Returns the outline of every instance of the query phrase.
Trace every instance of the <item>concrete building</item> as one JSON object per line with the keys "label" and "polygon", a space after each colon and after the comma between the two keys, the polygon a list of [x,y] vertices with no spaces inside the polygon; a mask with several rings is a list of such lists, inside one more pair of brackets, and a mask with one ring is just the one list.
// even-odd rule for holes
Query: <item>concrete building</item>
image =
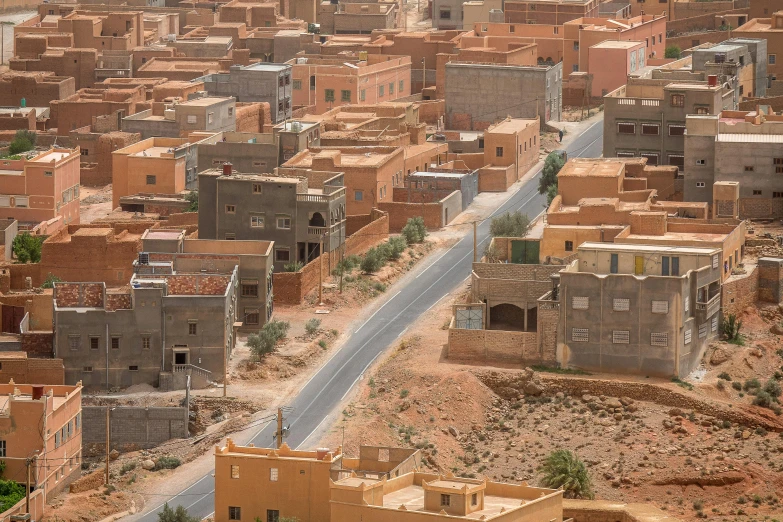
{"label": "concrete building", "polygon": [[684,378],[698,366],[708,344],[717,338],[721,303],[721,250],[716,248],[630,244],[588,243],[578,246],[577,258],[560,272],[559,284],[553,291],[560,308],[560,329],[559,362],[565,367],[612,373],[626,373]]}
{"label": "concrete building", "polygon": [[279,137],[273,134],[238,132],[220,132],[215,134],[209,133],[191,133],[189,138],[198,143],[198,172],[214,168],[220,169],[224,163],[231,163],[235,171],[250,174],[262,174],[272,172],[279,164],[280,147],[278,143]]}
{"label": "concrete building", "polygon": [[5,477],[27,477],[26,459],[38,452],[39,458],[30,465],[31,487],[36,490],[42,489],[46,500],[51,501],[72,482],[81,477],[82,444],[81,383],[69,386],[21,384],[12,380],[7,384],[0,385],[0,392],[5,398],[1,409],[0,428],[3,434],[2,443],[5,448]]}
{"label": "concrete building", "polygon": [[292,117],[292,87],[291,83],[292,71],[292,66],[287,64],[257,63],[247,66],[235,65],[230,68],[228,72],[221,72],[198,78],[194,81],[203,82],[205,90],[212,96],[233,96],[237,102],[259,102],[268,103],[271,111],[272,123],[276,123]]}
{"label": "concrete building", "polygon": [[198,159],[198,143],[192,143],[186,139],[155,137],[145,139],[112,153],[112,187],[113,209],[118,206],[121,197],[144,192],[167,194],[176,194],[188,189],[195,189],[197,185]]}
{"label": "concrete building", "polygon": [[[687,118],[687,131],[685,137],[684,200],[705,202],[711,205],[713,217],[738,217],[742,219],[783,217],[783,186],[778,180],[783,171],[783,117],[775,114],[766,114],[762,111],[722,111],[719,115],[698,116],[692,115]],[[715,184],[733,183],[738,192],[728,198],[719,195],[720,190]]]}
{"label": "concrete building", "polygon": [[41,222],[59,219],[60,223],[55,228],[79,223],[79,163],[80,154],[78,149],[53,148],[46,151],[28,154],[20,159],[0,159],[0,219],[13,219],[21,223],[35,225]]}
{"label": "concrete building", "polygon": [[[767,50],[768,54],[767,59],[768,77],[770,81],[778,79],[783,79],[783,11],[777,11],[768,15],[763,18],[755,18],[750,20],[733,31],[732,35],[737,38],[760,39],[766,41]],[[781,63],[776,62],[778,58],[781,58]]]}
{"label": "concrete building", "polygon": [[[226,446],[215,449],[215,522],[243,521],[247,513],[270,520],[291,516],[303,522],[343,521],[348,522],[389,522],[393,521],[416,522],[445,518],[496,520],[502,512],[502,519],[512,522],[563,521],[562,491],[468,479],[459,479],[420,472],[421,458],[417,450],[360,446],[358,459],[346,457],[341,449],[310,451],[291,450],[286,443],[277,449],[236,446],[230,438]],[[306,502],[302,501],[298,491],[307,491]],[[367,503],[365,495],[371,495],[374,501]]]}
{"label": "concrete building", "polygon": [[768,81],[767,77],[768,71],[767,41],[763,39],[743,38],[733,38],[717,44],[711,45],[707,44],[693,50],[691,56],[691,70],[697,72],[703,72],[708,75],[724,76],[727,67],[736,68],[734,73],[738,86],[737,100],[749,97],[765,97]]}
{"label": "concrete building", "polygon": [[505,22],[519,24],[537,24],[560,25],[572,20],[585,17],[598,17],[600,0],[509,0],[504,4]]}
{"label": "concrete building", "polygon": [[315,114],[321,114],[337,106],[353,104],[369,105],[396,100],[410,96],[411,60],[409,56],[394,56],[369,54],[365,57],[354,55],[328,58],[317,55],[305,55],[289,61],[293,66],[293,92],[292,97],[294,106],[315,106]]}
{"label": "concrete building", "polygon": [[481,130],[507,117],[528,119],[540,117],[542,122],[559,121],[562,109],[562,64],[558,63],[550,66],[523,66],[452,62],[445,64],[445,116],[446,128],[458,130]]}
{"label": "concrete building", "polygon": [[432,27],[439,30],[467,30],[472,29],[475,23],[487,22],[490,21],[490,11],[495,9],[502,18],[502,2],[495,0],[474,1],[456,0],[434,0],[432,6]]}
{"label": "concrete building", "polygon": [[[183,230],[146,230],[142,237],[142,251],[147,253],[150,266],[156,274],[161,263],[174,263],[181,271],[197,273],[205,269],[210,270],[216,266],[238,266],[237,319],[241,323],[237,330],[244,332],[256,332],[271,318],[273,311],[273,242],[255,240],[249,241],[233,240],[187,239]],[[137,264],[137,269],[140,273],[142,268]]]}
{"label": "concrete building", "polygon": [[744,222],[732,219],[715,221],[709,220],[708,203],[667,201],[676,191],[677,168],[671,166],[661,167],[648,166],[645,158],[631,159],[610,158],[606,159],[571,159],[558,174],[558,193],[547,210],[547,217],[540,245],[540,261],[567,262],[573,259],[580,243],[591,242],[657,245],[661,247],[682,246],[701,248],[719,248],[722,253],[719,260],[723,268],[722,277],[726,279],[731,276],[731,271],[741,260],[744,248],[746,230]]}
{"label": "concrete building", "polygon": [[[439,169],[434,171],[420,172],[414,172],[406,176],[402,187],[395,187],[394,191],[395,201],[404,201],[408,203],[428,203],[442,199],[455,191],[461,192],[461,211],[465,211],[478,193],[478,171],[450,169]],[[446,219],[447,224],[452,219]]]}
{"label": "concrete building", "polygon": [[[646,52],[644,42],[636,41],[606,41],[590,47],[587,71],[593,72],[590,95],[594,97],[602,97],[625,85],[628,80],[628,76],[645,66]],[[609,63],[612,67],[606,67]]]}
{"label": "concrete building", "polygon": [[279,162],[282,163],[289,160],[297,154],[311,147],[319,147],[321,144],[321,124],[317,122],[311,122],[305,121],[293,120],[277,124],[273,129],[274,136],[279,145],[279,152],[278,154]]}
{"label": "concrete building", "polygon": [[229,165],[221,169],[213,169],[199,173],[199,237],[203,239],[256,240],[274,241],[274,265],[276,271],[284,271],[285,266],[292,263],[306,264],[320,255],[322,240],[324,252],[330,252],[339,248],[345,241],[346,200],[342,174],[319,171],[311,172],[309,177],[284,177],[234,173]]}
{"label": "concrete building", "polygon": [[222,381],[227,362],[235,343],[235,324],[237,320],[238,266],[228,263],[197,272],[185,271],[195,263],[175,260],[154,265],[137,262],[135,267],[138,272],[130,278],[130,288],[108,289],[104,283],[55,283],[54,300],[55,355],[64,361],[66,382],[82,381],[85,387],[95,389],[125,388],[137,384],[149,384],[167,389],[184,387],[187,376],[191,376],[193,388],[204,387],[209,381]]}
{"label": "concrete building", "polygon": [[392,200],[392,188],[401,183],[404,177],[404,149],[397,147],[343,147],[317,148],[313,147],[296,155],[281,166],[280,173],[310,177],[309,172],[331,172],[344,174],[346,215],[369,214],[373,208],[378,208],[379,203]]}
{"label": "concrete building", "polygon": [[185,138],[193,131],[220,132],[236,130],[236,100],[231,97],[221,97],[203,96],[167,106],[160,112],[153,109],[145,110],[123,118],[122,128],[125,132],[136,133],[140,134],[143,140],[154,137]]}
{"label": "concrete building", "polygon": [[317,20],[320,25],[320,34],[338,35],[343,34],[369,34],[376,30],[395,29],[398,12],[398,5],[394,2],[349,2],[321,2],[318,6]]}

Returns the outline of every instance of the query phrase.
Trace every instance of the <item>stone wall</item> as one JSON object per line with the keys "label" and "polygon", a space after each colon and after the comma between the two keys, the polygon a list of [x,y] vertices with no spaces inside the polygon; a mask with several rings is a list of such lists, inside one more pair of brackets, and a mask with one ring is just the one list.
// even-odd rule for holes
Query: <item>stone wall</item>
{"label": "stone wall", "polygon": [[721,300],[723,317],[731,314],[739,315],[748,307],[753,305],[758,298],[759,288],[759,269],[754,265],[750,266],[746,265],[747,274],[740,276],[733,276],[724,283],[721,290],[722,292]]}
{"label": "stone wall", "polygon": [[[273,274],[274,294],[274,301],[275,305],[284,304],[299,304],[309,292],[317,289],[319,282],[319,269],[321,265],[321,258],[316,258],[297,272],[277,272]],[[387,213],[374,209],[369,216],[369,223],[347,238],[345,242],[344,255],[346,256],[363,254],[370,248],[387,239],[389,232],[389,217]],[[327,281],[331,276],[331,271],[338,263],[340,256],[340,251],[336,250],[331,252],[323,254],[323,280]],[[358,216],[353,216],[358,220]]]}
{"label": "stone wall", "polygon": [[[111,448],[124,452],[153,447],[171,439],[188,437],[188,410],[184,407],[156,408],[128,407],[116,407],[110,414],[110,432]],[[82,406],[83,424],[83,452],[85,456],[99,455],[105,453],[106,419],[106,406]]]}

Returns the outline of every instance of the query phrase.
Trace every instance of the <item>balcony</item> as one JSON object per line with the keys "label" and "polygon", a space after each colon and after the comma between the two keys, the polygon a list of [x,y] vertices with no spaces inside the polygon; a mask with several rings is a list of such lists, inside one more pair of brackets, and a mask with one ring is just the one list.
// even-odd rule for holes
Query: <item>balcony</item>
{"label": "balcony", "polygon": [[343,220],[335,224],[330,227],[322,226],[308,226],[307,231],[308,236],[323,236],[327,234],[331,235],[339,235],[343,226],[344,226],[345,220]]}
{"label": "balcony", "polygon": [[712,316],[719,311],[720,307],[720,292],[706,302],[696,302],[696,311],[703,321]]}
{"label": "balcony", "polygon": [[329,194],[308,194],[304,193],[296,195],[296,202],[315,203],[324,203],[324,204],[332,202],[340,198],[345,196],[345,188],[343,187]]}

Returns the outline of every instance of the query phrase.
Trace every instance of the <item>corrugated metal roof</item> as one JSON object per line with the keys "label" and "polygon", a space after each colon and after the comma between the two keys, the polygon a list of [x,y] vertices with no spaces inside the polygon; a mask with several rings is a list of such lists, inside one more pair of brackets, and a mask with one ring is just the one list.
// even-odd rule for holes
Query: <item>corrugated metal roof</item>
{"label": "corrugated metal roof", "polygon": [[749,143],[783,143],[783,134],[757,134],[735,133],[722,133],[717,136],[716,140],[722,142]]}

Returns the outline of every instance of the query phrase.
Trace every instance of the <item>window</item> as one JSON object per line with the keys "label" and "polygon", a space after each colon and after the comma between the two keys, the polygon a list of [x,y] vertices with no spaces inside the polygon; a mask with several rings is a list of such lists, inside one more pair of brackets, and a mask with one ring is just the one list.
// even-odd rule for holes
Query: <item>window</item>
{"label": "window", "polygon": [[230,214],[234,214],[236,213],[236,209],[235,205],[225,205],[225,213]]}
{"label": "window", "polygon": [[699,107],[695,107],[695,114],[698,115],[708,115],[709,113],[709,107],[703,106],[697,106]]}
{"label": "window", "polygon": [[776,55],[774,54],[769,54],[768,57],[768,64],[771,65],[775,65],[776,63]]}
{"label": "window", "polygon": [[277,229],[287,230],[291,229],[291,220],[290,216],[277,216],[276,223]]}
{"label": "window", "polygon": [[229,514],[228,519],[237,521],[241,520],[241,507],[229,506]]}
{"label": "window", "polygon": [[250,224],[251,228],[264,228],[264,216],[260,215],[251,215],[250,218]]}
{"label": "window", "polygon": [[746,165],[744,167],[744,171],[747,172],[753,172],[754,170],[754,166],[750,166]]}
{"label": "window", "polygon": [[6,457],[6,441],[4,440],[0,440],[0,457]]}
{"label": "window", "polygon": [[129,371],[138,371],[139,367],[136,365],[133,365],[129,366]]}
{"label": "window", "polygon": [[441,494],[440,501],[440,505],[443,506],[450,506],[450,495],[446,494]]}
{"label": "window", "polygon": [[143,335],[141,339],[141,345],[143,350],[149,350],[151,346],[151,337],[148,335]]}
{"label": "window", "polygon": [[196,115],[188,115],[187,118],[187,123],[189,124],[193,124],[197,123],[197,119]]}
{"label": "window", "polygon": [[658,300],[652,300],[651,312],[657,314],[668,314],[668,301]]}
{"label": "window", "polygon": [[648,159],[647,164],[652,166],[657,165],[658,165],[659,160],[658,162],[659,157],[658,153],[646,153],[642,152],[644,153],[640,153],[640,157]]}
{"label": "window", "polygon": [[696,161],[696,165],[705,165],[706,163],[704,159],[697,159]]}
{"label": "window", "polygon": [[258,297],[258,280],[241,280],[241,297]]}
{"label": "window", "polygon": [[278,481],[279,475],[278,468],[270,468],[270,481],[274,482]]}
{"label": "window", "polygon": [[761,196],[762,194],[762,190],[755,190],[755,188],[752,192],[753,195],[756,196]]}
{"label": "window", "polygon": [[363,191],[361,190],[355,190],[354,193],[354,200],[357,201],[363,201]]}
{"label": "window", "polygon": [[114,350],[119,350],[120,348],[120,337],[118,336],[112,336],[110,340],[111,342],[111,348]]}
{"label": "window", "polygon": [[579,65],[577,64],[573,64],[572,67],[572,72],[579,72]]}
{"label": "window", "polygon": [[651,339],[650,344],[653,346],[659,346],[664,347],[668,346],[668,333],[651,333]]}
{"label": "window", "polygon": [[573,251],[573,241],[568,241],[568,239],[565,243],[564,247],[565,251],[569,252]]}
{"label": "window", "polygon": [[572,296],[572,309],[581,310],[587,310],[589,307],[589,296]]}
{"label": "window", "polygon": [[364,89],[363,88],[360,92],[360,101],[365,101],[366,97],[366,90]]}
{"label": "window", "polygon": [[378,87],[379,97],[383,97],[385,93],[384,88],[385,90],[385,86],[383,85],[381,85]]}
{"label": "window", "polygon": [[398,92],[401,93],[404,91],[404,80],[400,80],[399,83],[399,85]]}
{"label": "window", "polygon": [[503,147],[496,147],[496,157],[503,157]]}
{"label": "window", "polygon": [[229,116],[233,115],[234,111],[234,108],[233,107],[229,107],[228,110],[228,114]]}
{"label": "window", "polygon": [[705,323],[699,326],[698,334],[699,338],[706,338],[709,330],[709,323]]}
{"label": "window", "polygon": [[684,344],[690,344],[692,340],[692,331],[691,329],[687,329],[684,333]]}
{"label": "window", "polygon": [[471,497],[471,505],[473,506],[477,506],[478,504],[478,497],[477,493],[473,493]]}
{"label": "window", "polygon": [[573,50],[578,51],[579,49],[579,41],[574,41],[573,44]]}
{"label": "window", "polygon": [[712,318],[711,323],[711,330],[712,332],[716,332],[718,328],[718,316],[716,315]]}
{"label": "window", "polygon": [[252,193],[255,194],[262,194],[263,191],[262,184],[258,183],[254,183],[252,186]]}
{"label": "window", "polygon": [[279,510],[267,510],[267,522],[279,522]]}
{"label": "window", "polygon": [[98,350],[99,348],[99,337],[90,337],[90,349],[93,350]]}
{"label": "window", "polygon": [[686,126],[685,125],[673,124],[669,124],[668,128],[669,130],[669,135],[672,136],[684,136],[686,128]]}
{"label": "window", "polygon": [[239,465],[231,465],[231,478],[234,479],[238,479],[240,478],[239,473]]}
{"label": "window", "polygon": [[618,254],[612,253],[610,256],[610,273],[614,274],[618,273]]}
{"label": "window", "polygon": [[773,192],[773,198],[783,198],[783,192]]}
{"label": "window", "polygon": [[301,80],[294,79],[293,82],[293,90],[301,90],[302,83]]}
{"label": "window", "polygon": [[156,175],[147,175],[146,178],[146,184],[149,185],[156,185]]}
{"label": "window", "polygon": [[395,85],[394,82],[390,82],[392,83],[389,83],[389,93],[390,95],[394,94],[394,89]]}
{"label": "window", "polygon": [[93,367],[91,366],[85,366],[82,371],[86,373],[89,373],[93,371]]}
{"label": "window", "polygon": [[617,125],[617,132],[620,134],[635,134],[635,127],[636,127],[635,123],[627,122],[619,122]]}
{"label": "window", "polygon": [[684,167],[684,155],[674,154],[669,154],[668,157],[668,164],[674,166],[676,166],[680,168]]}
{"label": "window", "polygon": [[448,20],[451,18],[451,14],[450,10],[440,10],[439,15],[441,20]]}
{"label": "window", "polygon": [[59,429],[56,433],[55,431],[55,448],[59,447],[61,443],[60,437],[60,433]]}
{"label": "window", "polygon": [[660,134],[660,124],[646,124],[641,124],[642,135],[651,135],[656,136]]}
{"label": "window", "polygon": [[350,102],[351,100],[351,91],[349,90],[341,90],[341,101],[344,102]]}
{"label": "window", "polygon": [[188,324],[188,334],[191,335],[197,335],[198,331],[198,325],[197,321],[193,320],[190,320]]}
{"label": "window", "polygon": [[335,93],[334,89],[325,89],[325,101],[328,102],[334,102],[335,100]]}
{"label": "window", "polygon": [[244,322],[248,325],[258,325],[260,316],[258,309],[245,309],[245,318]]}
{"label": "window", "polygon": [[588,342],[589,338],[589,332],[587,328],[572,328],[572,342]]}
{"label": "window", "polygon": [[276,248],[275,251],[275,260],[279,262],[290,262],[290,249],[286,248]]}
{"label": "window", "polygon": [[629,344],[630,332],[626,330],[614,330],[612,333],[612,340],[613,344]]}
{"label": "window", "polygon": [[672,107],[684,107],[685,99],[685,95],[683,94],[672,94],[670,98],[670,103]]}
{"label": "window", "polygon": [[689,296],[685,296],[684,299],[684,304],[683,309],[684,307],[684,312],[689,312]]}
{"label": "window", "polygon": [[213,123],[214,118],[214,114],[213,112],[209,112],[207,116],[207,122],[209,123]]}
{"label": "window", "polygon": [[716,254],[712,256],[712,267],[713,269],[717,269],[719,266],[719,258],[718,254]]}
{"label": "window", "polygon": [[630,311],[630,299],[626,298],[613,298],[613,311]]}
{"label": "window", "polygon": [[226,233],[224,237],[226,241],[227,240],[235,240],[236,238],[236,234],[234,233]]}

